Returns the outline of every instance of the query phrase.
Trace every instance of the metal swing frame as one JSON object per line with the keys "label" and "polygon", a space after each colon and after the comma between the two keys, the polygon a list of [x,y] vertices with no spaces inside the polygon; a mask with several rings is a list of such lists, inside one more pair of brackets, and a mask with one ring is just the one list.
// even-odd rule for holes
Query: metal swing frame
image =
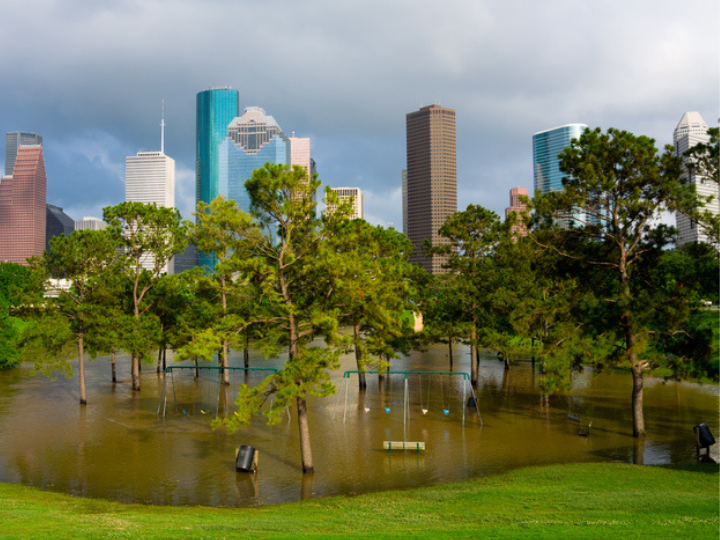
{"label": "metal swing frame", "polygon": [[[341,397],[344,391],[343,423],[346,423],[350,376],[353,374],[358,374],[362,373],[367,374],[398,375],[404,375],[403,424],[405,430],[410,419],[410,413],[408,379],[410,375],[424,375],[457,376],[462,377],[463,381],[462,418],[462,425],[465,426],[466,408],[466,390],[469,385],[471,395],[475,398],[477,416],[480,422],[480,427],[483,427],[483,423],[478,404],[477,396],[470,382],[470,375],[464,372],[420,371],[383,371],[382,373],[378,371],[369,371],[349,370],[344,372],[341,390],[338,392],[338,396],[333,413],[333,419],[334,421]],[[422,385],[420,385],[421,405],[422,407]]]}
{"label": "metal swing frame", "polygon": [[[222,370],[251,372],[254,371],[278,373],[278,369],[274,368],[243,367],[235,366],[230,367],[212,366],[168,366],[165,370],[165,374],[163,388],[158,406],[157,415],[159,416],[162,407],[162,416],[164,419],[166,415],[167,397],[167,393],[168,373],[170,376],[173,394],[173,404],[175,412],[177,412],[177,401],[174,380],[174,371],[187,369],[194,370],[215,370],[218,374],[218,395],[216,407],[216,419],[219,415],[220,393],[220,387],[222,383]],[[290,414],[288,409],[287,414],[290,419]]]}

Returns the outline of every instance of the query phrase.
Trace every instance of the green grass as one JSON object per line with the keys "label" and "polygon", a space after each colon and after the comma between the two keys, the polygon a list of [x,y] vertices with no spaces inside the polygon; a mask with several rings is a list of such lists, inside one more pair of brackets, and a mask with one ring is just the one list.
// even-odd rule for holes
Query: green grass
{"label": "green grass", "polygon": [[369,494],[352,498],[338,497],[309,500],[299,503],[248,509],[227,509],[196,507],[154,507],[72,497],[14,485],[0,485],[0,531],[3,538],[209,538],[309,539],[314,538],[411,538],[614,539],[718,539],[718,469],[716,465],[693,466],[680,468],[646,467],[618,464],[577,464],[524,469],[501,476],[415,490]]}

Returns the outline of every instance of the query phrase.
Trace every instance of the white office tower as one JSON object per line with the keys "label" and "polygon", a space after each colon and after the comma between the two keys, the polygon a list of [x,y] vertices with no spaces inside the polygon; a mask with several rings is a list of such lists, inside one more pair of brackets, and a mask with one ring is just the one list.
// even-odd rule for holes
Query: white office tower
{"label": "white office tower", "polygon": [[107,227],[107,223],[104,221],[102,219],[90,216],[86,216],[81,220],[76,220],[74,223],[74,230],[102,230]]}
{"label": "white office tower", "polygon": [[[336,192],[341,202],[348,199],[352,198],[352,212],[350,216],[347,216],[351,219],[364,219],[363,198],[361,190],[355,187],[344,187],[342,188],[330,188],[335,192]],[[327,209],[329,213],[335,210],[335,205],[328,205]]]}
{"label": "white office tower", "polygon": [[[680,158],[692,147],[700,143],[705,143],[709,142],[708,127],[698,112],[686,112],[681,119],[674,132],[673,139],[677,154]],[[715,198],[704,208],[716,215],[720,214],[720,194],[717,179],[708,178],[704,176],[692,174],[687,170],[683,173],[682,180],[694,184],[697,192],[702,197],[712,196]],[[703,227],[696,222],[681,214],[676,212],[676,220],[678,232],[677,246],[692,242],[708,242],[708,238]]]}
{"label": "white office tower", "polygon": [[[136,156],[127,156],[126,161],[126,202],[139,202],[147,204],[155,203],[159,207],[175,208],[175,161],[164,153],[164,101],[161,125],[161,148],[159,152],[138,152]],[[149,256],[141,263],[145,269],[152,269],[154,265],[153,257]],[[174,265],[171,259],[166,265],[163,271],[169,274],[174,273]]]}

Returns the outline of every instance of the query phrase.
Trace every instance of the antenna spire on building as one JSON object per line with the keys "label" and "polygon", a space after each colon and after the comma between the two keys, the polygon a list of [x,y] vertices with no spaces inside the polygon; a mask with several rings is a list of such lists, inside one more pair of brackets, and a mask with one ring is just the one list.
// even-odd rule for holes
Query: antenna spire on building
{"label": "antenna spire on building", "polygon": [[161,125],[161,148],[160,150],[161,154],[164,154],[164,147],[165,131],[164,110],[164,97],[162,100],[162,109],[161,122],[160,127]]}

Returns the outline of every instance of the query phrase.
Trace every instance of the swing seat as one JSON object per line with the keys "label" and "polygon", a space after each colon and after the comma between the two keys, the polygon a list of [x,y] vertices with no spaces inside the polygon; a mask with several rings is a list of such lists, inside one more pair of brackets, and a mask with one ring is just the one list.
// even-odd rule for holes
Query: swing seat
{"label": "swing seat", "polygon": [[578,435],[586,437],[589,436],[591,429],[592,425],[592,421],[588,424],[583,424],[581,417],[573,414],[568,414],[568,424],[573,428],[578,428]]}
{"label": "swing seat", "polygon": [[425,442],[416,442],[394,441],[383,441],[383,449],[388,450],[390,454],[394,450],[406,450],[415,451],[419,454],[421,450],[425,450]]}

